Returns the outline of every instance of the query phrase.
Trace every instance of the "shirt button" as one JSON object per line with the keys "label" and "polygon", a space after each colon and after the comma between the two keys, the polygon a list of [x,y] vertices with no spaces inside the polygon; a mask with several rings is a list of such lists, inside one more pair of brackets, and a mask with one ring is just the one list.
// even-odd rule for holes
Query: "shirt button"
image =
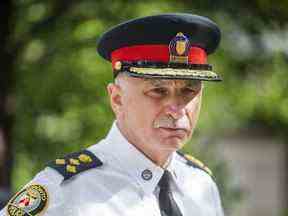
{"label": "shirt button", "polygon": [[142,179],[146,180],[147,181],[151,180],[153,176],[152,172],[150,171],[152,170],[146,169],[142,171],[141,175]]}

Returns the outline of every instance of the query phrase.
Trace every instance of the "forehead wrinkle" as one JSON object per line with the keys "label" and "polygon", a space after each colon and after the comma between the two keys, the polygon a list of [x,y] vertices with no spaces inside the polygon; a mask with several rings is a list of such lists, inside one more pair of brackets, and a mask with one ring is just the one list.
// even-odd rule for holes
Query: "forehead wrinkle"
{"label": "forehead wrinkle", "polygon": [[151,79],[146,78],[142,79],[145,80],[143,81],[154,86],[161,86],[162,83],[163,85],[163,80],[159,79]]}
{"label": "forehead wrinkle", "polygon": [[147,82],[152,85],[157,87],[162,86],[168,85],[171,86],[178,86],[180,85],[184,87],[194,87],[199,85],[199,82],[201,85],[201,81],[197,80],[177,80],[153,79],[143,78],[144,82]]}
{"label": "forehead wrinkle", "polygon": [[174,84],[174,85],[178,83],[176,82],[179,82],[179,80],[175,80],[163,79],[145,79],[145,82],[147,82],[152,85],[157,87],[160,86],[164,86],[168,85],[170,86]]}

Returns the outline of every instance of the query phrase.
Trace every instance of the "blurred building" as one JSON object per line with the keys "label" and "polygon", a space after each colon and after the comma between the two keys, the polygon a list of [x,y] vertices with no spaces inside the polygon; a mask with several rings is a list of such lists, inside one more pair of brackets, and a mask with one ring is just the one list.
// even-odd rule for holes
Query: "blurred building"
{"label": "blurred building", "polygon": [[221,139],[218,144],[220,156],[224,158],[228,163],[233,176],[235,177],[234,183],[240,187],[244,193],[243,202],[239,204],[231,216],[255,216],[259,215],[264,216],[282,216],[285,208],[287,209],[287,172],[286,168],[287,162],[287,145],[271,135],[268,130],[255,129],[247,130],[249,129],[230,135],[228,135]]}

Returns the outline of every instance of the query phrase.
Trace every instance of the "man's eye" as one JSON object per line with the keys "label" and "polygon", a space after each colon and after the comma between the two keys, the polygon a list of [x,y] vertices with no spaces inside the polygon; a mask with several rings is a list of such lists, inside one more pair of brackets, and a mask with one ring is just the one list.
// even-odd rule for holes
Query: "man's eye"
{"label": "man's eye", "polygon": [[153,91],[151,92],[163,95],[167,94],[167,90],[163,88],[156,88],[151,90]]}
{"label": "man's eye", "polygon": [[185,95],[190,95],[191,93],[191,95],[196,93],[196,90],[191,88],[184,88],[183,90],[182,88],[182,93]]}
{"label": "man's eye", "polygon": [[159,98],[167,95],[168,93],[167,89],[163,88],[154,88],[147,92],[147,95],[155,98]]}

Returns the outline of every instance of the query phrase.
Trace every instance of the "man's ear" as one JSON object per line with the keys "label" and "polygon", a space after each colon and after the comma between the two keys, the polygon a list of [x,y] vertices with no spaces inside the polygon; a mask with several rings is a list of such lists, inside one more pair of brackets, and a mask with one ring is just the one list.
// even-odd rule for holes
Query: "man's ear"
{"label": "man's ear", "polygon": [[122,90],[120,86],[114,83],[109,83],[107,86],[107,90],[109,95],[110,101],[110,103],[111,107],[115,114],[116,116],[120,111],[120,109],[122,105]]}

